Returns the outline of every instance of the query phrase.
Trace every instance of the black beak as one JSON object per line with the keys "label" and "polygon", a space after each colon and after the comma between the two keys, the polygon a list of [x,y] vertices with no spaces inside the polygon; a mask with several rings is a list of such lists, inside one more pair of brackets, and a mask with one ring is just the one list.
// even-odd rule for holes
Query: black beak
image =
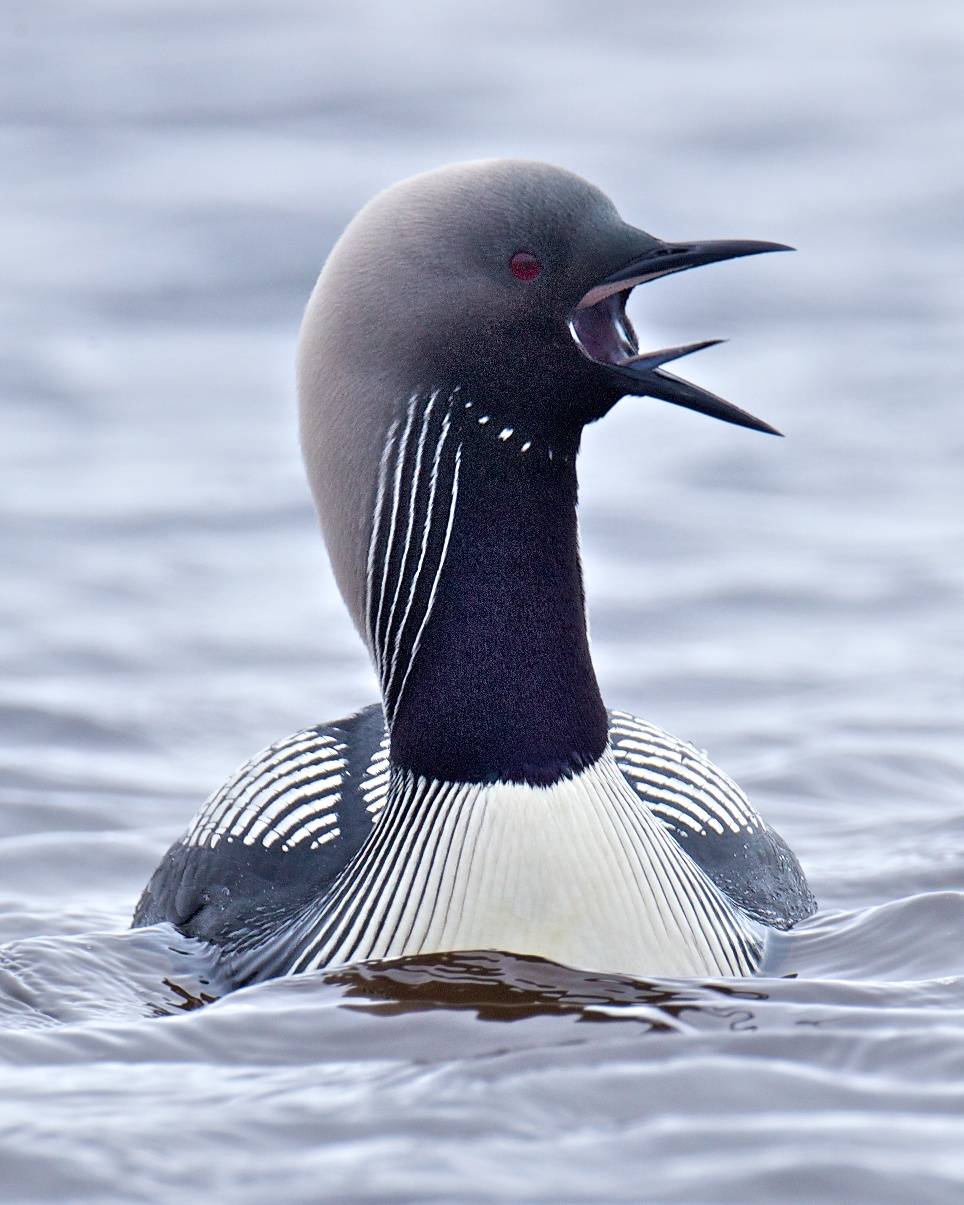
{"label": "black beak", "polygon": [[715,339],[645,354],[638,353],[625,314],[625,299],[635,286],[672,273],[728,259],[794,248],[778,243],[747,240],[717,240],[688,243],[666,243],[654,239],[646,251],[607,276],[584,295],[572,315],[570,327],[577,343],[586,356],[607,369],[616,385],[625,394],[654,397],[744,427],[780,436],[775,428],[712,393],[663,370],[659,366],[719,342]]}

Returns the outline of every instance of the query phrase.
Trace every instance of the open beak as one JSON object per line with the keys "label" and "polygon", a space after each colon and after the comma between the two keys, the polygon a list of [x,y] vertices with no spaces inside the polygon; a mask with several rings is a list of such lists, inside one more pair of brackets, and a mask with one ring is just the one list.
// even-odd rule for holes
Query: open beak
{"label": "open beak", "polygon": [[581,298],[569,321],[571,333],[582,353],[609,372],[613,384],[627,394],[653,397],[715,417],[727,422],[780,436],[775,428],[712,393],[663,370],[665,364],[722,341],[709,340],[641,354],[625,312],[626,299],[634,287],[659,277],[722,260],[793,248],[777,243],[746,240],[718,240],[674,244],[654,240],[647,250],[600,281]]}

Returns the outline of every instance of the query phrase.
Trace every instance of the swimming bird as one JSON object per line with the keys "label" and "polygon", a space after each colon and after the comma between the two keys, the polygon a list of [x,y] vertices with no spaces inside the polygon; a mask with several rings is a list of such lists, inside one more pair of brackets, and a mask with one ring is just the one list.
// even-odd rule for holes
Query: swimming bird
{"label": "swimming bird", "polygon": [[398,183],[369,202],[350,223],[325,264],[303,317],[298,362],[301,437],[308,475],[337,584],[378,673],[382,701],[344,720],[305,728],[259,753],[211,796],[155,872],[136,909],[135,926],[167,921],[218,948],[234,984],[363,960],[482,948],[541,956],[579,968],[644,976],[742,976],[760,969],[770,929],[788,928],[816,907],[797,859],[734,783],[691,745],[602,701],[590,653],[577,529],[577,458],[582,432],[626,395],[649,396],[762,432],[773,428],[664,367],[708,343],[641,352],[625,308],[631,289],[665,275],[727,259],[786,249],[780,244],[744,240],[665,242],[624,222],[607,196],[575,174],[535,161],[501,160],[445,167]]}

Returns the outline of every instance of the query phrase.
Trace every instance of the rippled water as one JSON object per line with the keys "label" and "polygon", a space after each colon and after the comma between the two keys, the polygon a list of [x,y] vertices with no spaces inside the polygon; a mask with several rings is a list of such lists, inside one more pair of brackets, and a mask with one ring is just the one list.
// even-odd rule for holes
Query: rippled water
{"label": "rippled water", "polygon": [[[4,513],[0,602],[0,1170],[5,1200],[157,1201],[185,1194],[234,1201],[345,1199],[959,1202],[964,1192],[964,422],[964,110],[964,15],[956,3],[607,5],[369,3],[351,12],[301,3],[50,3],[5,14],[0,31],[0,484]],[[325,566],[295,448],[291,362],[300,309],[332,238],[362,200],[392,179],[447,160],[508,152],[554,160],[603,184],[630,220],[669,238],[745,236],[791,241],[801,253],[707,269],[642,289],[633,304],[647,344],[735,336],[686,371],[787,431],[782,443],[634,399],[588,434],[583,461],[583,529],[595,651],[607,698],[707,747],[800,853],[823,909],[782,943],[784,977],[739,983],[637,983],[494,954],[453,955],[262,984],[223,998],[212,963],[171,930],[124,931],[142,884],[204,794],[266,741],[370,701],[375,684]]]}

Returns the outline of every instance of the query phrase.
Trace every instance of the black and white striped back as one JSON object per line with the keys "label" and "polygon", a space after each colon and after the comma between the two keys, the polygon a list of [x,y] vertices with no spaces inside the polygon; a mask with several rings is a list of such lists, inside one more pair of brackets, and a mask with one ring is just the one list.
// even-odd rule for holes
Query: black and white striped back
{"label": "black and white striped back", "polygon": [[[339,723],[304,730],[274,744],[246,764],[206,802],[182,839],[173,845],[145,891],[135,917],[135,925],[171,921],[187,933],[221,945],[238,982],[359,959],[412,952],[409,943],[431,939],[430,925],[441,926],[440,914],[413,906],[413,895],[456,891],[446,849],[483,814],[482,786],[399,780],[389,768],[388,741],[381,709],[375,705]],[[610,770],[603,776],[604,816],[614,815],[615,832],[648,827],[645,839],[660,846],[666,881],[712,920],[706,927],[724,940],[718,974],[747,974],[759,957],[759,937],[739,917],[784,929],[813,912],[814,904],[797,861],[779,836],[761,820],[741,791],[694,747],[625,712],[610,713]],[[593,833],[571,832],[571,842],[587,842]],[[654,836],[653,820],[670,844]],[[590,789],[598,795],[599,779],[593,778]]]}

